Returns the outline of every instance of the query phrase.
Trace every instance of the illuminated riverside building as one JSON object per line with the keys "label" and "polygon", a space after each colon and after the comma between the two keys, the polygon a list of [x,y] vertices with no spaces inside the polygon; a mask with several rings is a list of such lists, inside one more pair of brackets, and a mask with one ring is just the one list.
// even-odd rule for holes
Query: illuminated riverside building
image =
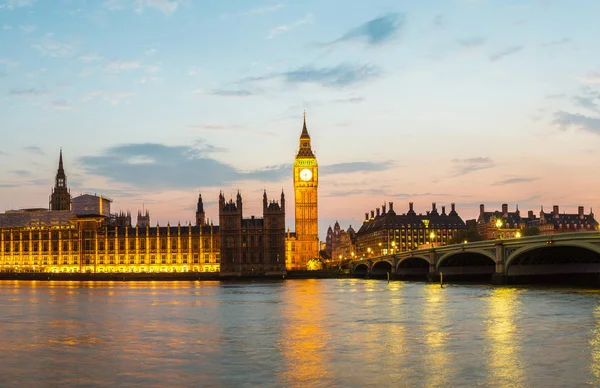
{"label": "illuminated riverside building", "polygon": [[356,256],[365,258],[390,254],[407,251],[424,247],[443,245],[451,243],[457,232],[466,229],[466,225],[455,209],[455,204],[451,204],[451,211],[447,214],[444,205],[439,213],[436,204],[432,203],[432,209],[424,214],[418,214],[414,211],[413,202],[409,203],[409,211],[404,214],[396,214],[393,208],[393,202],[389,202],[389,211],[384,204],[381,209],[371,210],[370,214],[365,212],[365,219],[361,227],[356,233]]}
{"label": "illuminated riverside building", "polygon": [[333,261],[340,261],[346,259],[355,257],[355,247],[356,233],[350,224],[348,230],[341,229],[339,222],[336,221],[332,230],[331,226],[329,226],[327,233],[325,245],[325,251],[330,259]]}
{"label": "illuminated riverside building", "polygon": [[294,161],[293,170],[294,194],[295,222],[295,232],[288,232],[285,241],[286,269],[291,270],[305,270],[309,261],[320,257],[320,243],[318,235],[318,163],[311,146],[311,140],[307,128],[305,114],[302,130],[299,141],[299,149]]}
{"label": "illuminated riverside building", "polygon": [[61,152],[58,171],[50,202],[50,210],[41,208],[10,211],[0,215],[0,271],[70,272],[157,272],[220,271],[220,242],[219,227],[208,223],[204,213],[202,199],[199,195],[195,225],[160,226],[150,227],[150,212],[138,212],[137,227],[131,227],[131,215],[127,213],[111,214],[111,199],[93,194],[84,194],[72,199],[68,190]]}
{"label": "illuminated riverside building", "polygon": [[594,217],[594,213],[590,210],[590,214],[584,214],[584,207],[579,205],[577,213],[560,213],[559,206],[555,205],[551,213],[545,213],[542,206],[539,214],[539,218],[534,215],[533,211],[528,211],[527,217],[522,217],[517,205],[514,212],[508,211],[508,204],[502,204],[501,211],[486,212],[484,204],[480,204],[480,215],[477,220],[477,229],[481,236],[486,240],[499,238],[516,238],[521,237],[522,233],[528,228],[534,227],[539,229],[540,234],[554,234],[559,233],[589,231],[598,230],[598,223]]}

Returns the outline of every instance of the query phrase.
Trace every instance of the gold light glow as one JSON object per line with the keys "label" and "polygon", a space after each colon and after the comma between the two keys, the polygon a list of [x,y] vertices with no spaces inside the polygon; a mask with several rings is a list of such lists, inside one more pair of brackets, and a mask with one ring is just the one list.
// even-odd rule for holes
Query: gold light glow
{"label": "gold light glow", "polygon": [[520,366],[522,365],[519,355],[519,345],[522,340],[517,338],[517,330],[514,320],[515,311],[519,311],[520,302],[519,297],[520,291],[516,289],[504,288],[495,288],[488,299],[489,305],[487,327],[487,336],[491,343],[490,354],[487,356],[489,373],[494,384],[498,386],[524,386],[525,384],[523,372]]}
{"label": "gold light glow", "polygon": [[423,386],[437,387],[450,386],[451,378],[451,361],[448,354],[447,343],[449,337],[449,333],[442,329],[446,324],[446,309],[447,303],[445,290],[433,284],[424,287],[424,296],[425,302],[423,308],[423,313],[422,317],[424,325],[423,330],[425,337],[425,343],[427,347],[425,351],[425,360],[427,373],[423,376],[427,381]]}
{"label": "gold light glow", "polygon": [[313,279],[308,286],[301,284],[302,292],[296,289],[289,289],[284,296],[289,305],[282,313],[284,326],[281,339],[278,343],[284,362],[285,367],[280,376],[281,380],[279,386],[310,386],[316,382],[325,380],[330,373],[328,368],[329,362],[322,358],[328,345],[329,334],[326,330],[325,312],[321,296],[323,283]]}

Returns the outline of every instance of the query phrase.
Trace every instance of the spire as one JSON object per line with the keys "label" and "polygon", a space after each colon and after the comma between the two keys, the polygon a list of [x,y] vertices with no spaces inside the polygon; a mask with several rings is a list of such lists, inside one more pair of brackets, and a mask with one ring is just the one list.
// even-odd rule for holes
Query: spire
{"label": "spire", "polygon": [[203,203],[201,193],[199,193],[198,201],[197,206],[197,212],[200,213],[204,212],[203,207]]}
{"label": "spire", "polygon": [[306,111],[304,111],[303,127],[300,139],[310,139],[310,137],[307,129],[306,120]]}
{"label": "spire", "polygon": [[300,145],[298,152],[297,157],[314,157],[314,154],[311,148],[311,140],[307,129],[306,120],[306,112],[304,112],[303,128],[301,134],[299,141]]}
{"label": "spire", "polygon": [[64,175],[63,161],[62,152],[62,146],[60,149],[59,163],[58,172],[63,172]]}

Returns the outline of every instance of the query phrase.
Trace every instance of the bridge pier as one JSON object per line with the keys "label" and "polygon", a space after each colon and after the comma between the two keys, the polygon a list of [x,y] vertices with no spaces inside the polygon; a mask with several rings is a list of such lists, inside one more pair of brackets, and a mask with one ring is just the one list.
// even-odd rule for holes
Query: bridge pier
{"label": "bridge pier", "polygon": [[505,249],[504,245],[502,241],[498,241],[495,246],[495,251],[496,249],[495,256],[496,256],[495,263],[495,272],[492,276],[491,280],[492,284],[497,285],[502,285],[507,284],[507,277],[505,273]]}
{"label": "bridge pier", "polygon": [[427,281],[430,282],[439,282],[439,274],[438,274],[436,269],[435,254],[436,253],[432,252],[430,254],[430,261],[429,272],[427,276]]}
{"label": "bridge pier", "polygon": [[504,285],[508,284],[508,276],[503,273],[495,273],[492,275],[491,282],[494,285]]}

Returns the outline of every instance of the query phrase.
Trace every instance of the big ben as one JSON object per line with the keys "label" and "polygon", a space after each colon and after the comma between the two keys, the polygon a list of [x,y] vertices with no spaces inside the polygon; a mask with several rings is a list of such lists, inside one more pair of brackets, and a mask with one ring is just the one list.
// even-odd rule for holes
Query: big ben
{"label": "big ben", "polygon": [[304,113],[304,119],[303,126],[299,142],[299,148],[294,163],[293,171],[294,183],[295,205],[295,226],[296,238],[295,267],[299,269],[306,269],[306,265],[311,259],[319,257],[318,216],[318,164],[311,147],[311,141],[306,124],[306,116]]}

